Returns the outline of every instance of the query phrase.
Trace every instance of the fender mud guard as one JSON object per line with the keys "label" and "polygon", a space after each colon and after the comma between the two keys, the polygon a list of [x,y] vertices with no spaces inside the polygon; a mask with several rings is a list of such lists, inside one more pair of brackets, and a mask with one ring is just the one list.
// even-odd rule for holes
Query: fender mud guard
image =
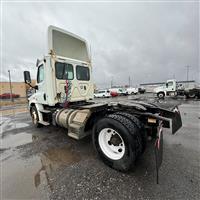
{"label": "fender mud guard", "polygon": [[163,121],[163,127],[167,128],[171,128],[172,134],[175,134],[182,126],[182,121],[180,113],[177,106],[171,111],[164,111],[162,114],[162,116],[170,119],[170,121]]}

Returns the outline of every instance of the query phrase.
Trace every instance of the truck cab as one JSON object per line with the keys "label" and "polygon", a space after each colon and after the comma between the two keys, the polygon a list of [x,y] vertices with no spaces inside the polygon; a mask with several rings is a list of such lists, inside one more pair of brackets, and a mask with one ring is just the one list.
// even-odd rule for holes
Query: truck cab
{"label": "truck cab", "polygon": [[37,69],[36,93],[29,98],[29,103],[35,103],[43,105],[55,106],[57,104],[62,104],[66,102],[86,101],[93,98],[94,94],[93,85],[91,74],[92,67],[90,61],[88,49],[86,41],[75,35],[55,27],[50,26],[48,30],[48,35],[49,41],[48,46],[49,54],[45,56],[40,60],[38,60],[36,65]]}
{"label": "truck cab", "polygon": [[166,96],[176,96],[177,94],[177,85],[176,80],[172,79],[173,80],[167,80],[167,83],[166,81],[165,85],[158,87],[155,88],[154,91],[158,97],[159,98],[164,98]]}

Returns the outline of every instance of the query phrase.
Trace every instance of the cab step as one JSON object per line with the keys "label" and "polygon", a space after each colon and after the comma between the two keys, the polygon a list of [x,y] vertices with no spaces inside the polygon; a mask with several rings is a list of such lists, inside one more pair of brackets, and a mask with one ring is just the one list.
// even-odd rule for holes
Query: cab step
{"label": "cab step", "polygon": [[50,123],[45,121],[39,121],[39,123],[46,126],[50,125]]}
{"label": "cab step", "polygon": [[42,109],[44,110],[40,110],[40,112],[45,113],[52,113],[50,112],[52,111],[48,110]]}

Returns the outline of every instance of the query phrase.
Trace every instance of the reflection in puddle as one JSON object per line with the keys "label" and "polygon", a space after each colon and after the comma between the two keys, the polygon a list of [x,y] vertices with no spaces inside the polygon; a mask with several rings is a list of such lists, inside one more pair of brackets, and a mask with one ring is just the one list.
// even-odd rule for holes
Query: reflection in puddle
{"label": "reflection in puddle", "polygon": [[48,199],[48,193],[54,189],[50,182],[50,177],[51,173],[57,169],[62,166],[69,166],[81,160],[79,154],[72,150],[68,147],[62,147],[60,148],[53,148],[49,149],[43,153],[39,156],[34,156],[29,159],[24,160],[16,156],[10,158],[5,161],[1,161],[0,165],[2,168],[2,174],[0,184],[2,188],[2,195],[3,199]]}
{"label": "reflection in puddle", "polygon": [[77,162],[81,159],[80,155],[73,151],[68,147],[61,147],[63,148],[58,148],[50,149],[43,153],[42,153],[40,158],[42,166],[41,167],[37,172],[34,177],[35,188],[36,187],[38,187],[40,185],[41,181],[41,175],[44,171],[44,174],[46,178],[47,183],[49,186],[51,191],[52,190],[53,190],[51,183],[50,185],[49,174],[53,171],[60,167],[60,166],[69,165],[70,165]]}
{"label": "reflection in puddle", "polygon": [[1,187],[1,195],[2,199],[47,199],[47,193],[48,192],[43,189],[44,187],[39,188],[35,189],[33,178],[35,174],[36,169],[38,169],[41,165],[40,160],[37,156],[32,158],[28,160],[20,159],[21,158],[15,156],[8,159],[4,162],[4,161],[0,163],[0,166],[2,170],[0,185]]}
{"label": "reflection in puddle", "polygon": [[15,147],[29,143],[33,142],[32,141],[32,134],[22,133],[18,133],[20,134],[12,134],[7,136],[3,138],[0,138],[0,149],[8,148],[13,147]]}
{"label": "reflection in puddle", "polygon": [[1,119],[0,120],[1,132],[8,131],[14,130],[13,131],[13,132],[17,129],[29,127],[29,124],[27,123],[22,122],[18,122],[5,118]]}

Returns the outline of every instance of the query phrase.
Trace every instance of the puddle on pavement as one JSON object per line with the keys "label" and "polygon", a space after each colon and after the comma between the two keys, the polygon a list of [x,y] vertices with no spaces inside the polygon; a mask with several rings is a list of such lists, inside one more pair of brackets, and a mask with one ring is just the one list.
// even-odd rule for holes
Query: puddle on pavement
{"label": "puddle on pavement", "polygon": [[46,199],[47,195],[43,189],[39,189],[35,188],[34,184],[34,180],[35,172],[41,164],[40,160],[38,157],[34,157],[27,161],[26,160],[22,160],[18,158],[12,158],[5,161],[7,162],[1,162],[2,173],[1,180],[1,184],[2,192],[1,190],[2,199]]}
{"label": "puddle on pavement", "polygon": [[8,135],[3,137],[4,138],[0,138],[0,149],[5,149],[15,147],[29,143],[30,143],[33,141],[33,137],[32,134],[24,133],[23,132],[21,133]]}
{"label": "puddle on pavement", "polygon": [[[30,143],[34,142],[46,136],[39,134],[31,134],[26,132],[14,133],[16,128],[26,127],[28,123],[13,123],[9,120],[5,119],[7,120],[1,124],[1,128],[5,131],[9,130],[9,134],[2,135],[1,131],[0,138],[0,150],[1,148],[0,166],[2,170],[0,185],[2,189],[1,194],[3,199],[48,199],[48,195],[51,190],[53,190],[53,186],[51,183],[50,177],[52,177],[52,173],[60,167],[69,167],[81,160],[81,157],[79,153],[72,149],[70,144],[66,144],[66,146],[62,147],[52,147],[42,152],[38,155],[32,156],[27,159],[21,158],[19,152],[16,147]],[[34,149],[38,147],[33,146]]]}
{"label": "puddle on pavement", "polygon": [[44,166],[49,167],[50,170],[55,169],[62,165],[67,165],[75,163],[79,161],[80,161],[81,157],[80,156],[77,152],[71,150],[70,147],[63,147],[61,148],[56,148],[50,149],[47,151],[43,153],[42,153],[41,157],[41,161],[43,165]]}
{"label": "puddle on pavement", "polygon": [[2,131],[6,131],[19,128],[24,128],[29,126],[29,124],[27,123],[16,121],[14,119],[5,117],[1,117],[0,120],[0,124]]}
{"label": "puddle on pavement", "polygon": [[2,195],[3,199],[48,199],[48,195],[51,189],[53,191],[53,187],[50,182],[50,177],[51,173],[57,169],[62,166],[69,166],[80,161],[81,159],[80,155],[76,152],[72,150],[68,147],[64,147],[60,148],[52,148],[44,152],[39,156],[35,156],[25,160],[15,156],[7,159],[7,160],[1,162],[2,172],[1,182],[2,186]]}
{"label": "puddle on pavement", "polygon": [[72,151],[71,150],[69,147],[63,147],[61,148],[56,148],[50,149],[47,151],[41,154],[40,158],[41,162],[41,167],[37,172],[34,177],[35,188],[36,187],[38,187],[41,183],[41,173],[45,172],[45,176],[48,184],[51,190],[53,189],[50,183],[49,182],[49,176],[50,174],[61,166],[68,166],[78,162],[82,159],[81,158],[79,154]]}

